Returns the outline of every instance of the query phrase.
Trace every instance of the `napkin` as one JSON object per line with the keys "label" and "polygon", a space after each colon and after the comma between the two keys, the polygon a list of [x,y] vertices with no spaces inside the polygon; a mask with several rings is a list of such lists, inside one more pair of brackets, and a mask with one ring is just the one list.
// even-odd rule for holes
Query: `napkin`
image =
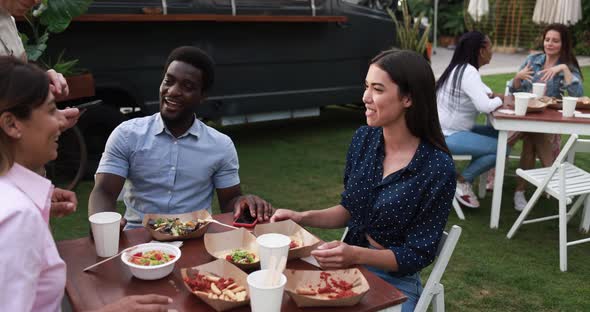
{"label": "napkin", "polygon": [[[574,111],[574,116],[572,117],[578,117],[578,115],[587,115],[589,114],[584,114],[579,111]],[[563,113],[563,110],[558,110],[558,112]],[[583,118],[585,117],[581,116],[579,116]]]}
{"label": "napkin", "polygon": [[316,259],[312,256],[311,255],[306,257],[300,258],[301,260],[313,265],[319,268],[320,268],[320,266]]}
{"label": "napkin", "polygon": [[160,243],[173,245],[179,248],[182,247],[183,243],[182,241],[174,241],[162,242],[155,240],[153,240],[149,242],[152,243]]}
{"label": "napkin", "polygon": [[590,113],[584,113],[577,111],[575,111],[574,114],[575,117],[582,118],[590,118]]}
{"label": "napkin", "polygon": [[505,114],[514,115],[515,113],[515,111],[511,109],[501,109],[497,110],[497,112]]}

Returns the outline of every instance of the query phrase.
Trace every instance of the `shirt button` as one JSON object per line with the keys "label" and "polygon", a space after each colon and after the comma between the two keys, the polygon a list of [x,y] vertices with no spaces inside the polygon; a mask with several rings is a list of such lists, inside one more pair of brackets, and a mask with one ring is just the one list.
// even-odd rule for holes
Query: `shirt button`
{"label": "shirt button", "polygon": [[168,194],[171,194],[171,191],[168,191]]}
{"label": "shirt button", "polygon": [[175,146],[177,143],[177,141],[174,141]]}
{"label": "shirt button", "polygon": [[173,172],[175,169],[175,167],[173,165],[171,169]]}

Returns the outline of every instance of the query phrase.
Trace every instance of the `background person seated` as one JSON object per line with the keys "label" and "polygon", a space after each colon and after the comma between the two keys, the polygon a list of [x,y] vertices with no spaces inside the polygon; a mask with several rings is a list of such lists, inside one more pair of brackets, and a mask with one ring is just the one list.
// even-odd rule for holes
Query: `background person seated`
{"label": "background person seated", "polygon": [[[560,24],[550,24],[543,30],[543,53],[529,55],[509,85],[511,92],[531,92],[533,82],[546,82],[545,96],[560,98],[567,91],[569,96],[579,97],[583,96],[582,75],[577,59],[573,53],[572,42],[567,26]],[[519,167],[525,170],[534,168],[537,156],[545,168],[551,166],[561,149],[561,134],[521,133],[523,144]],[[526,181],[519,176],[514,196],[514,206],[517,211],[522,211],[527,203],[525,195]]]}
{"label": "background person seated", "polygon": [[480,67],[489,63],[492,56],[491,40],[483,33],[476,31],[472,31],[465,34],[460,38],[450,63],[436,83],[438,111],[441,127],[448,147],[452,154],[465,155],[472,155],[472,160],[458,177],[455,197],[459,202],[468,207],[475,208],[479,207],[479,202],[472,189],[472,183],[476,177],[495,166],[498,132],[491,126],[475,125],[478,113],[490,113],[502,105],[502,95],[493,95],[491,89],[484,84],[478,71]]}

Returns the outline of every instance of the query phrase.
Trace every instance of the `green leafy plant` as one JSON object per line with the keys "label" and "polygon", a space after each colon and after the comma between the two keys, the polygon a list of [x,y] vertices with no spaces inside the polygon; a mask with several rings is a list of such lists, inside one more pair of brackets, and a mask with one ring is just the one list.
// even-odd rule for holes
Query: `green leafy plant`
{"label": "green leafy plant", "polygon": [[424,16],[428,18],[430,24],[432,24],[434,19],[434,5],[433,0],[408,0],[407,2],[409,7],[410,13],[411,11],[414,15],[419,14],[417,15],[424,14]]}
{"label": "green leafy plant", "polygon": [[465,32],[464,12],[463,3],[450,3],[445,6],[441,6],[441,9],[439,11],[439,15],[438,20],[441,21],[440,26],[440,35],[446,35],[454,37],[460,35]]}
{"label": "green leafy plant", "polygon": [[69,25],[72,19],[85,13],[93,0],[42,0],[40,4],[28,12],[24,17],[27,22],[30,26],[30,36],[20,32],[21,41],[23,42],[27,56],[30,61],[37,61],[43,56],[46,51],[50,34],[55,34],[63,32]]}
{"label": "green leafy plant", "polygon": [[46,68],[51,68],[58,72],[67,77],[81,74],[86,71],[78,66],[79,60],[75,59],[68,60],[64,58],[65,51],[62,51],[58,56],[54,63],[51,58],[52,57],[47,57],[47,61],[40,61],[42,65]]}
{"label": "green leafy plant", "polygon": [[426,48],[426,44],[428,43],[428,37],[430,29],[430,25],[426,27],[420,36],[420,23],[425,13],[421,13],[415,22],[411,15],[409,13],[407,1],[402,1],[401,5],[403,17],[401,23],[396,17],[394,13],[391,9],[387,9],[396,27],[397,39],[400,48],[402,49],[415,51],[420,54],[423,54]]}
{"label": "green leafy plant", "polygon": [[574,38],[575,39],[574,46],[574,53],[579,56],[580,55],[590,56],[590,1],[582,1],[582,20],[577,23],[573,28]]}

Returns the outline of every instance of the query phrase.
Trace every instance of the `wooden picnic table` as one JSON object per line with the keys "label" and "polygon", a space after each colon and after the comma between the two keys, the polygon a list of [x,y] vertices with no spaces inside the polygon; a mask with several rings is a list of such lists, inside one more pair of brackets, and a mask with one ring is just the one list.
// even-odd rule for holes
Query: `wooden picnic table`
{"label": "wooden picnic table", "polygon": [[[67,264],[67,273],[66,292],[74,311],[84,311],[98,308],[115,301],[125,296],[154,293],[169,296],[175,301],[169,307],[181,311],[215,311],[186,289],[181,278],[180,269],[199,265],[215,260],[206,252],[202,238],[186,240],[182,248],[182,255],[176,264],[172,274],[162,279],[153,281],[145,281],[134,278],[127,267],[118,259],[112,260],[87,272],[82,272],[82,269],[101,260],[96,254],[93,242],[88,236],[80,239],[61,241],[56,244],[61,256]],[[395,310],[401,309],[401,303],[407,299],[398,289],[373,274],[363,267],[359,267],[370,285],[370,289],[359,304],[349,308],[338,308],[339,312],[354,311],[376,311],[394,306]],[[153,240],[147,230],[141,228],[122,232],[120,236],[120,250],[135,245],[148,242]],[[327,311],[327,308],[311,308],[299,309],[285,292],[281,311],[298,311],[315,312]],[[295,269],[318,270],[315,266],[300,260],[288,261],[287,267]],[[227,224],[231,224],[231,212],[214,216],[215,219]],[[211,233],[227,231],[227,228],[212,223],[207,231]],[[250,311],[250,307],[246,306],[234,310],[236,311]]]}

